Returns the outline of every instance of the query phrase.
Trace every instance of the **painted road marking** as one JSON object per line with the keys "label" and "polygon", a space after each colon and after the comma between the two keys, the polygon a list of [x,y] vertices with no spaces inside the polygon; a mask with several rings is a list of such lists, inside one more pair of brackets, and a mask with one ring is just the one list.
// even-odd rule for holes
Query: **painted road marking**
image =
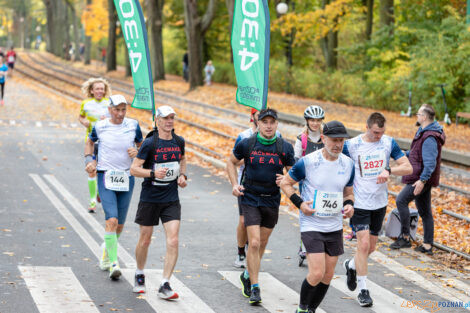
{"label": "painted road marking", "polygon": [[[260,272],[259,277],[262,301],[261,305],[270,312],[293,312],[297,309],[300,297],[298,293],[293,290],[275,278],[271,274],[264,272]],[[241,271],[218,271],[222,276],[236,287],[241,289],[240,277]],[[319,307],[315,312],[322,313],[326,312]]]}
{"label": "painted road marking", "polygon": [[99,313],[99,311],[82,286],[72,271],[69,267],[23,266],[18,266],[19,269],[39,312],[44,313],[61,313],[65,312],[84,313]]}

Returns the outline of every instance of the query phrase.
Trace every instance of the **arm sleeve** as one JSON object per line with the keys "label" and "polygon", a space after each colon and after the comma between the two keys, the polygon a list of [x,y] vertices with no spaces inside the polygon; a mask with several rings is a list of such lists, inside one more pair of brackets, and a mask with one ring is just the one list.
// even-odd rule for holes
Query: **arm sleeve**
{"label": "arm sleeve", "polygon": [[302,159],[300,159],[288,172],[291,178],[297,182],[302,180],[305,179],[306,175],[304,160]]}
{"label": "arm sleeve", "polygon": [[436,167],[437,161],[438,152],[437,147],[437,143],[434,137],[427,137],[423,143],[422,148],[423,170],[420,176],[420,180],[427,180],[430,178]]}
{"label": "arm sleeve", "polygon": [[391,150],[391,157],[395,160],[397,160],[404,156],[406,156],[405,155],[400,148],[394,139],[392,139]]}
{"label": "arm sleeve", "polygon": [[296,139],[294,146],[294,155],[297,160],[301,158],[302,156],[302,144],[300,140],[298,139]]}
{"label": "arm sleeve", "polygon": [[137,123],[135,138],[134,142],[139,143],[143,141],[143,137],[141,129],[139,124]]}
{"label": "arm sleeve", "polygon": [[236,146],[242,139],[241,135],[238,135],[235,142],[233,150],[234,153],[235,149]]}
{"label": "arm sleeve", "polygon": [[89,138],[94,142],[98,141],[98,138],[99,140],[97,133],[95,125],[92,129],[92,130],[89,135]]}
{"label": "arm sleeve", "polygon": [[347,184],[346,183],[346,187],[350,187],[353,186],[355,174],[355,168],[354,164],[353,164],[351,172],[350,178]]}
{"label": "arm sleeve", "polygon": [[245,159],[244,158],[244,154],[245,146],[247,142],[248,139],[244,139],[242,140],[236,144],[233,150],[233,153],[235,157],[239,160]]}

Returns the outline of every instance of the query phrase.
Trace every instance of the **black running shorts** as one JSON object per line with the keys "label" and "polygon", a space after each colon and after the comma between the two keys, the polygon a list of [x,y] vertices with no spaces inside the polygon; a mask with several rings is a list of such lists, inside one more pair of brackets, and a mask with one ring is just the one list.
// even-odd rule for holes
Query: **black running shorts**
{"label": "black running shorts", "polygon": [[340,230],[332,232],[326,232],[328,233],[313,231],[301,232],[301,239],[306,249],[307,253],[325,253],[331,256],[338,256],[344,254],[343,239],[343,230]]}
{"label": "black running shorts", "polygon": [[139,201],[138,208],[136,215],[135,222],[136,223],[142,226],[154,226],[159,224],[159,220],[160,218],[163,224],[172,220],[181,220],[181,206],[179,201],[177,201],[166,203],[155,203]]}
{"label": "black running shorts", "polygon": [[243,212],[245,226],[249,226],[258,225],[262,227],[269,228],[274,228],[278,221],[279,211],[279,207],[255,207],[243,204],[241,204],[242,214]]}
{"label": "black running shorts", "polygon": [[351,220],[352,225],[353,225],[356,232],[365,230],[369,230],[371,235],[378,236],[381,229],[386,212],[386,207],[385,207],[374,210],[367,210],[356,208],[354,210],[354,214]]}

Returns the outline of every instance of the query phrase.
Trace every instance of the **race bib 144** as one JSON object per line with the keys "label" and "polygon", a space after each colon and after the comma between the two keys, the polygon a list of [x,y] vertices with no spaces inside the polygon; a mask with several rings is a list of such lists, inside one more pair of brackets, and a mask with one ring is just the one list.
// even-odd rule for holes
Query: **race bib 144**
{"label": "race bib 144", "polygon": [[109,190],[118,191],[125,191],[125,192],[129,191],[129,175],[126,171],[114,170],[107,170],[105,173],[105,188]]}

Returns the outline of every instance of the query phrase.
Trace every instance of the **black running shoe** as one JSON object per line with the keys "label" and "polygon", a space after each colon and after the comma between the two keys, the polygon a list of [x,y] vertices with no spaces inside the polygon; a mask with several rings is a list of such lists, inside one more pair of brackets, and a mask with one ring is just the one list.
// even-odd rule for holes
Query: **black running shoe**
{"label": "black running shoe", "polygon": [[409,248],[411,247],[411,243],[409,239],[407,239],[400,235],[398,239],[393,243],[389,246],[390,248],[395,249],[405,248]]}
{"label": "black running shoe", "polygon": [[145,275],[143,274],[137,274],[139,275],[135,275],[135,281],[133,289],[134,294],[135,293],[144,293],[146,292],[145,279]]}
{"label": "black running shoe", "polygon": [[242,292],[243,296],[249,298],[251,294],[251,283],[250,278],[245,278],[244,276],[244,272],[242,272],[240,276],[240,281],[242,285]]}
{"label": "black running shoe", "polygon": [[373,305],[373,301],[370,296],[369,291],[366,289],[362,289],[357,298],[359,303],[361,307],[370,307]]}
{"label": "black running shoe", "polygon": [[350,259],[346,259],[343,263],[343,267],[345,268],[347,277],[347,286],[349,290],[354,291],[356,288],[357,286],[356,271],[357,270],[349,268],[349,265]]}
{"label": "black running shoe", "polygon": [[262,302],[260,295],[260,288],[258,287],[254,287],[251,291],[250,300],[249,298],[249,303],[252,305],[256,305]]}
{"label": "black running shoe", "polygon": [[430,255],[433,255],[432,247],[428,249],[425,249],[423,245],[421,245],[419,246],[414,249],[415,251]]}

